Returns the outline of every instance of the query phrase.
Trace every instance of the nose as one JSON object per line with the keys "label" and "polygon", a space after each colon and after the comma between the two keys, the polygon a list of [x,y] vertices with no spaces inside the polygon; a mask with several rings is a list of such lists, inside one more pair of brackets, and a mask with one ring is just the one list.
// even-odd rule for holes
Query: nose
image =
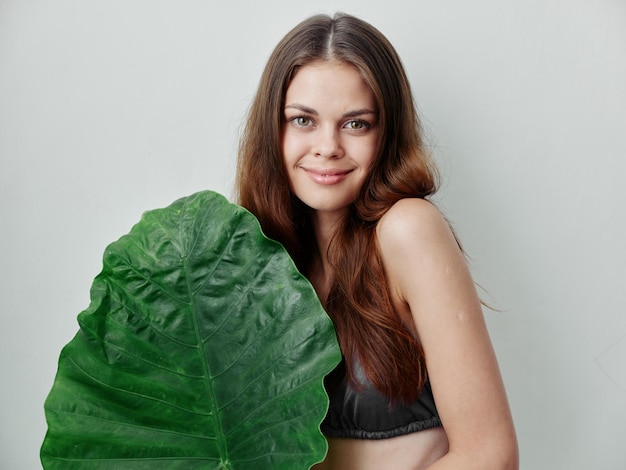
{"label": "nose", "polygon": [[319,129],[316,133],[313,151],[313,154],[318,157],[329,158],[341,158],[344,154],[339,133],[339,131],[333,127],[328,126]]}

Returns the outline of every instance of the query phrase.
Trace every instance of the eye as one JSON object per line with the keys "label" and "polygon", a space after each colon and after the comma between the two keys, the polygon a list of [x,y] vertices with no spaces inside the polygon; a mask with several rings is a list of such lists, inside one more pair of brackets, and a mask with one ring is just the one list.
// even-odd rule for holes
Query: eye
{"label": "eye", "polygon": [[368,123],[364,121],[360,120],[350,120],[346,125],[347,128],[353,130],[364,130],[370,127]]}
{"label": "eye", "polygon": [[306,127],[310,125],[311,123],[311,119],[305,116],[298,116],[292,119],[292,121],[298,126],[302,127]]}

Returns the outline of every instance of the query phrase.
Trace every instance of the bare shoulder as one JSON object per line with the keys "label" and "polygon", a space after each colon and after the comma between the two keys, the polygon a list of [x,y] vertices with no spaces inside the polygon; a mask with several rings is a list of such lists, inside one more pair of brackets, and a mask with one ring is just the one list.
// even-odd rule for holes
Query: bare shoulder
{"label": "bare shoulder", "polygon": [[414,250],[425,244],[428,245],[434,243],[455,246],[457,245],[449,225],[445,218],[436,206],[427,200],[416,198],[407,198],[396,202],[380,220],[377,227],[377,234],[381,250],[392,253],[397,249],[405,250],[410,247]]}
{"label": "bare shoulder", "polygon": [[473,289],[473,284],[469,275],[465,258],[447,221],[435,205],[424,199],[409,198],[401,200],[394,204],[378,223],[377,234],[379,250],[391,287],[397,298],[412,305],[412,312],[418,311],[417,298],[424,299],[425,295],[419,295],[420,291],[431,292],[440,291],[444,296],[446,291],[458,291],[458,283]]}

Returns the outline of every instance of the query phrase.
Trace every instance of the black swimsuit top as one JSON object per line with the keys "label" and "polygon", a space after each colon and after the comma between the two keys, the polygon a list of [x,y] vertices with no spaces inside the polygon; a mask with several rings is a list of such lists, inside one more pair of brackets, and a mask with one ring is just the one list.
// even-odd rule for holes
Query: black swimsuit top
{"label": "black swimsuit top", "polygon": [[399,403],[391,406],[389,399],[379,393],[367,379],[360,364],[356,364],[356,373],[358,381],[362,384],[362,388],[358,391],[351,387],[345,376],[345,367],[343,361],[337,368],[326,377],[325,384],[330,400],[330,404],[328,412],[320,427],[323,434],[328,437],[339,437],[363,439],[384,439],[442,426],[435,404],[430,385],[426,384],[422,392],[415,402],[408,404]]}

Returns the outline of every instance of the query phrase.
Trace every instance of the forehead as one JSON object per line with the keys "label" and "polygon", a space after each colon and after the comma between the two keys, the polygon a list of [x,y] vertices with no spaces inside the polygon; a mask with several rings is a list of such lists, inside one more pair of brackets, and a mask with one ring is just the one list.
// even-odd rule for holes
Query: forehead
{"label": "forehead", "polygon": [[286,92],[285,104],[289,105],[293,102],[313,107],[317,103],[321,105],[330,103],[339,106],[375,108],[375,99],[371,90],[356,67],[348,63],[336,61],[318,61],[300,67],[290,82]]}

